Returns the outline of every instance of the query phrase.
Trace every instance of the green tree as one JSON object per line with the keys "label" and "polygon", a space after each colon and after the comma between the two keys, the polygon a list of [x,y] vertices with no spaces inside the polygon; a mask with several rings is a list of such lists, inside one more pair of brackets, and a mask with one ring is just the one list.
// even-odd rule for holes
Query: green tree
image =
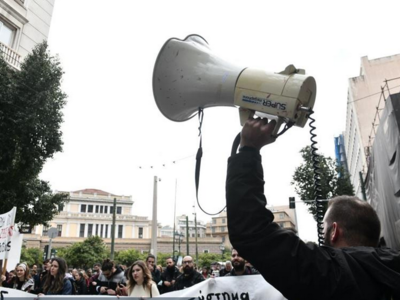
{"label": "green tree", "polygon": [[26,262],[30,267],[34,264],[41,266],[43,262],[43,251],[39,248],[26,248],[24,245],[21,250],[21,254],[20,261],[22,262]]}
{"label": "green tree", "polygon": [[53,194],[48,183],[38,178],[45,162],[57,152],[62,151],[62,143],[60,126],[62,122],[62,109],[65,104],[66,95],[62,92],[60,86],[63,72],[58,59],[51,56],[47,50],[47,43],[45,42],[36,46],[21,65],[21,71],[16,71],[10,68],[0,55],[0,200],[0,212],[9,211],[13,206],[17,206],[16,222],[28,224],[32,227],[38,224],[48,225],[48,223],[58,211],[58,207],[67,201],[68,196],[63,194]]}
{"label": "green tree", "polygon": [[[337,165],[335,161],[331,158],[318,154],[319,158],[321,193],[320,191],[321,199],[327,199],[341,195],[354,195],[354,189],[350,181],[350,179],[343,167]],[[291,184],[295,186],[295,190],[296,192],[302,200],[315,200],[314,170],[313,165],[313,158],[310,145],[300,151],[304,162],[300,166],[296,168]],[[315,220],[317,220],[316,206],[315,202],[304,202],[309,206],[308,208],[309,212],[313,215]],[[327,202],[323,202],[324,208],[324,213],[326,210]]]}
{"label": "green tree", "polygon": [[116,253],[115,257],[115,261],[119,264],[125,265],[129,267],[134,262],[138,260],[145,260],[146,257],[145,257],[141,254],[139,250],[134,249],[131,249],[127,250],[122,250]]}
{"label": "green tree", "polygon": [[67,248],[64,255],[69,267],[82,268],[86,269],[93,266],[95,263],[102,262],[107,256],[107,252],[106,245],[100,237],[96,236],[93,236],[86,239],[82,242],[78,242]]}

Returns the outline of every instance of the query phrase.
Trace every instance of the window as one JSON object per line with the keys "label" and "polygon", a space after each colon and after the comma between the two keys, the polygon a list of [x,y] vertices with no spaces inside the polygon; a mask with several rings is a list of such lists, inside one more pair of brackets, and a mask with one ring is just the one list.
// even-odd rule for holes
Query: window
{"label": "window", "polygon": [[85,224],[80,224],[80,228],[79,237],[84,237],[85,228]]}
{"label": "window", "polygon": [[88,224],[88,232],[87,236],[90,237],[93,235],[93,224]]}
{"label": "window", "polygon": [[209,253],[209,250],[208,249],[204,249],[203,252],[204,253]]}
{"label": "window", "polygon": [[215,233],[216,229],[215,231],[215,227],[212,227],[212,233]]}
{"label": "window", "polygon": [[81,204],[83,205],[81,205],[81,210],[80,211],[84,213],[86,212],[86,205]]}
{"label": "window", "polygon": [[279,216],[280,219],[284,219],[285,215],[284,213],[280,213]]}
{"label": "window", "polygon": [[220,229],[221,232],[225,232],[225,227],[223,226],[221,226]]}
{"label": "window", "polygon": [[98,236],[99,234],[99,224],[96,224],[96,226],[95,235]]}
{"label": "window", "polygon": [[62,233],[62,225],[57,225],[57,227],[58,235],[56,236],[61,237]]}
{"label": "window", "polygon": [[117,214],[121,214],[122,212],[122,207],[118,206],[117,209]]}
{"label": "window", "polygon": [[108,206],[105,206],[104,209],[104,213],[107,214],[108,212]]}
{"label": "window", "polygon": [[89,213],[93,213],[93,205],[88,205],[88,209],[87,212]]}
{"label": "window", "polygon": [[95,212],[98,213],[99,213],[99,205],[96,205],[96,207]]}
{"label": "window", "polygon": [[104,226],[102,223],[100,226],[100,237],[103,237],[103,232]]}
{"label": "window", "polygon": [[102,215],[103,211],[103,206],[100,206],[100,212]]}
{"label": "window", "polygon": [[194,232],[192,235],[193,239],[195,236]]}
{"label": "window", "polygon": [[143,229],[144,228],[140,227],[138,229],[138,236],[139,238],[143,238]]}
{"label": "window", "polygon": [[58,212],[59,212],[63,211],[64,207],[64,203],[62,203],[58,205]]}
{"label": "window", "polygon": [[224,217],[222,220],[223,225],[224,224],[226,223],[226,219]]}
{"label": "window", "polygon": [[0,19],[0,42],[11,48],[13,44],[15,32],[15,29],[11,26],[9,25],[5,22]]}
{"label": "window", "polygon": [[212,224],[216,224],[216,219],[212,219]]}
{"label": "window", "polygon": [[114,207],[112,206],[110,206],[110,214],[113,214],[114,210]]}
{"label": "window", "polygon": [[47,226],[43,226],[42,233],[43,236],[47,236],[49,227]]}
{"label": "window", "polygon": [[104,237],[107,238],[108,236],[108,224],[106,224],[105,227],[105,232]]}
{"label": "window", "polygon": [[118,238],[122,238],[123,236],[123,225],[118,225]]}

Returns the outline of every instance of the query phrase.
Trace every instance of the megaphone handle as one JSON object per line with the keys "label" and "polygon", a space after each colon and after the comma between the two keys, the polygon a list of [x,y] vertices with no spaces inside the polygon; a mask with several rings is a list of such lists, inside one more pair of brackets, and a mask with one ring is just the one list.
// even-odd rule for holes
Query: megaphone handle
{"label": "megaphone handle", "polygon": [[278,132],[280,128],[284,121],[284,118],[282,117],[278,117],[278,121],[277,119],[275,127],[274,129],[271,135],[271,136],[276,137],[278,137]]}

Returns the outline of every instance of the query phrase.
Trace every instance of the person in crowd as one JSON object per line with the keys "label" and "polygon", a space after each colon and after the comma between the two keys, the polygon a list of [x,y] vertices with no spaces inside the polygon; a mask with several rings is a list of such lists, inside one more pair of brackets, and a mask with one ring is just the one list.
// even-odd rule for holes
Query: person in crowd
{"label": "person in crowd", "polygon": [[50,269],[49,273],[46,277],[46,281],[44,282],[43,289],[43,293],[39,293],[38,296],[51,295],[72,295],[72,284],[70,280],[66,275],[68,268],[65,260],[61,258],[56,257],[51,259]]}
{"label": "person in crowd", "polygon": [[25,263],[18,263],[15,269],[16,276],[13,277],[6,281],[6,277],[5,275],[1,275],[1,276],[3,287],[13,288],[19,290],[27,292],[30,292],[34,290],[34,281],[30,274],[29,268],[27,264]]}
{"label": "person in crowd", "polygon": [[146,259],[146,262],[147,266],[150,271],[152,276],[152,280],[157,284],[160,282],[161,278],[161,273],[155,265],[155,256],[151,254],[149,254]]}
{"label": "person in crowd", "polygon": [[147,264],[142,261],[136,261],[128,269],[127,286],[119,285],[117,288],[117,293],[124,296],[137,297],[152,297],[159,296],[160,294],[157,288],[157,284],[152,280],[152,276],[150,271],[147,266]]}
{"label": "person in crowd", "polygon": [[231,272],[232,268],[232,264],[231,261],[226,261],[225,266],[224,268],[220,270],[219,275],[222,277]]}
{"label": "person in crowd", "polygon": [[96,293],[103,295],[116,295],[116,289],[119,283],[124,284],[126,283],[126,279],[124,275],[124,271],[120,267],[116,266],[114,262],[109,259],[105,259],[101,266],[101,273],[96,282]]}
{"label": "person in crowd", "polygon": [[86,273],[83,269],[82,272],[81,272],[85,281],[85,283],[87,288],[87,292],[88,294],[88,290],[90,282],[90,277],[87,272]]}
{"label": "person in crowd", "polygon": [[75,281],[73,283],[73,288],[75,289],[75,293],[73,294],[80,295],[84,295],[88,294],[88,291],[86,281],[82,272],[77,272],[74,277]]}
{"label": "person in crowd", "polygon": [[[39,286],[40,284],[40,275],[38,274],[37,265],[33,265],[31,271],[31,277],[33,278],[34,282],[34,284],[35,288]],[[32,292],[34,292],[33,290]]]}
{"label": "person in crowd", "polygon": [[219,271],[220,273],[220,264],[217,262],[215,262],[211,264],[211,273],[210,277],[215,278],[215,277],[219,277],[220,276]]}
{"label": "person in crowd", "polygon": [[39,276],[39,284],[34,286],[36,287],[35,288],[34,293],[36,294],[43,293],[43,287],[46,280],[48,273],[49,275],[51,264],[51,260],[49,259],[47,259],[43,261],[43,266],[42,271]]}
{"label": "person in crowd", "polygon": [[[249,260],[265,279],[288,299],[305,300],[331,300],[336,299],[345,300],[400,299],[400,252],[389,249],[377,247],[381,231],[379,219],[374,209],[366,202],[355,197],[341,196],[329,200],[328,209],[323,220],[324,245],[318,246],[313,243],[305,243],[293,233],[280,227],[274,220],[272,212],[266,208],[266,199],[264,193],[264,184],[260,150],[264,146],[275,141],[276,137],[272,135],[276,122],[265,119],[256,119],[250,118],[242,128],[239,153],[231,156],[228,161],[226,191],[229,237],[233,246],[245,259]],[[277,170],[267,170],[272,173]]]}
{"label": "person in crowd", "polygon": [[201,275],[202,275],[204,279],[206,279],[210,278],[209,270],[208,267],[204,266],[202,269]]}
{"label": "person in crowd", "polygon": [[189,256],[185,256],[182,261],[183,273],[177,277],[174,287],[175,290],[181,290],[192,286],[200,282],[204,281],[204,279],[202,275],[198,272],[196,270],[194,267],[193,257]]}
{"label": "person in crowd", "polygon": [[170,257],[169,256],[166,260],[166,264],[167,266],[164,272],[162,273],[161,278],[163,282],[162,291],[164,293],[170,292],[174,290],[174,286],[176,278],[180,275],[179,271],[175,264],[174,260]]}
{"label": "person in crowd", "polygon": [[246,265],[246,263],[245,259],[238,255],[238,253],[236,249],[232,249],[231,256],[231,263],[233,267],[230,272],[225,275],[226,276],[232,276],[251,275],[260,274],[257,270],[252,267]]}

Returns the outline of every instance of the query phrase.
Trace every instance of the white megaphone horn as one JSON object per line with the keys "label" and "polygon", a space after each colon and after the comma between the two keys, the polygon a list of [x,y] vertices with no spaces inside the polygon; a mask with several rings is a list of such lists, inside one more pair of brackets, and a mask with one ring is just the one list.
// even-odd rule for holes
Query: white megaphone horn
{"label": "white megaphone horn", "polygon": [[239,106],[241,125],[254,113],[265,117],[277,119],[277,125],[274,132],[276,134],[281,124],[286,123],[291,126],[305,127],[308,115],[312,110],[315,102],[316,92],[316,83],[313,77],[305,75],[305,71],[290,65],[283,71],[278,73],[273,73],[250,68],[243,68],[227,62],[215,55],[210,49],[205,39],[198,35],[190,35],[183,40],[172,38],[165,43],[158,56],[155,65],[153,75],[153,91],[155,100],[159,109],[164,116],[173,121],[185,121],[195,116],[200,109],[216,106]]}

